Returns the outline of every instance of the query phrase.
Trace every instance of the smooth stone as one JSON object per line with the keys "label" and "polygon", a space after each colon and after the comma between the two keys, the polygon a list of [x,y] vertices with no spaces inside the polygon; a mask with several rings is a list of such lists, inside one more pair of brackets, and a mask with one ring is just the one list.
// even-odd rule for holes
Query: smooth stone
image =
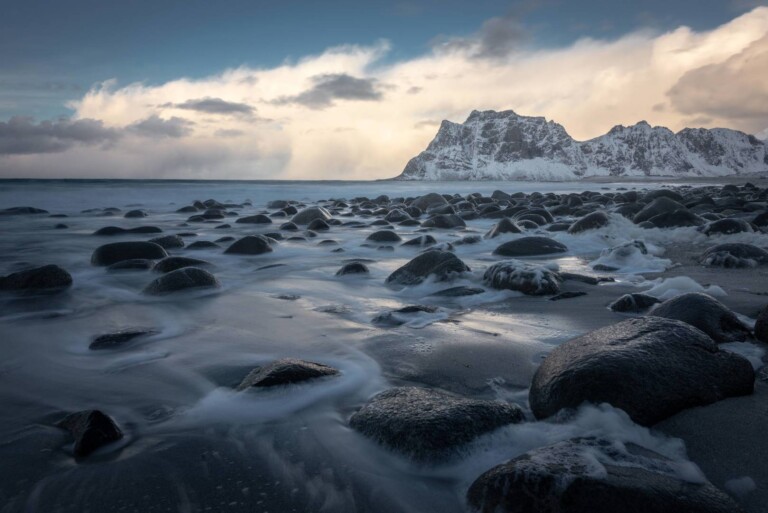
{"label": "smooth stone", "polygon": [[153,295],[163,295],[191,289],[208,288],[216,288],[220,287],[219,281],[208,271],[195,267],[184,267],[164,274],[153,281],[142,291],[146,294]]}
{"label": "smooth stone", "polygon": [[601,211],[595,211],[581,218],[575,222],[568,228],[567,232],[571,234],[579,233],[590,230],[598,229],[609,224],[610,220],[607,214]]}
{"label": "smooth stone", "polygon": [[351,274],[369,274],[369,269],[363,263],[359,262],[351,262],[343,265],[336,273],[337,276],[341,276]]}
{"label": "smooth stone", "polygon": [[[446,205],[448,204],[447,200],[440,194],[436,193],[429,193],[419,197],[413,201],[409,206],[417,208],[422,212],[427,210],[429,208]],[[411,217],[417,217],[416,215]]]}
{"label": "smooth stone", "polygon": [[658,228],[667,228],[702,226],[706,221],[690,211],[686,209],[679,209],[677,210],[668,212],[664,212],[648,219],[648,221]]}
{"label": "smooth stone", "polygon": [[458,286],[441,290],[430,295],[432,296],[439,297],[460,297],[480,294],[485,292],[485,289],[476,287]]}
{"label": "smooth stone", "polygon": [[191,250],[196,250],[217,249],[221,247],[214,242],[210,241],[205,241],[199,240],[201,241],[196,241],[186,246],[186,249]]}
{"label": "smooth stone", "polygon": [[645,311],[661,301],[657,298],[646,294],[638,293],[630,293],[620,297],[609,305],[609,309],[615,312],[640,313]]}
{"label": "smooth stone", "polygon": [[242,391],[254,387],[259,388],[292,384],[323,377],[339,375],[339,370],[323,364],[290,358],[284,358],[271,363],[267,366],[254,368],[238,385],[237,390]]}
{"label": "smooth stone", "polygon": [[485,272],[483,278],[486,284],[495,289],[501,290],[505,289],[517,291],[527,295],[551,295],[559,293],[560,279],[558,274],[543,266],[515,260],[508,260],[492,264]]}
{"label": "smooth stone", "polygon": [[101,447],[123,438],[123,434],[113,419],[99,410],[87,410],[69,414],[55,425],[70,432],[75,439],[74,452],[76,458],[83,458],[89,455]]}
{"label": "smooth stone", "polygon": [[94,232],[93,235],[100,236],[108,236],[133,233],[142,234],[162,233],[160,228],[152,226],[145,226],[126,229],[124,228],[113,226],[106,226],[108,227],[103,227]]}
{"label": "smooth stone", "polygon": [[192,267],[212,265],[210,262],[203,260],[194,258],[178,256],[169,256],[155,263],[153,269],[155,272],[166,273],[186,267]]}
{"label": "smooth stone", "polygon": [[507,233],[521,233],[525,230],[514,221],[508,218],[503,218],[497,223],[485,234],[485,238],[494,238],[502,234]]}
{"label": "smooth stone", "polygon": [[402,246],[407,246],[426,247],[431,246],[437,243],[436,239],[432,235],[426,234],[414,238],[407,241],[402,244]]}
{"label": "smooth stone", "polygon": [[273,250],[267,238],[260,235],[248,235],[234,242],[225,250],[224,254],[234,254],[257,255],[272,252]]}
{"label": "smooth stone", "polygon": [[182,238],[177,235],[166,235],[168,236],[159,237],[151,239],[148,242],[154,243],[159,245],[165,249],[176,249],[183,248],[185,244]]}
{"label": "smooth stone", "polygon": [[307,226],[307,230],[316,231],[326,231],[330,229],[330,225],[326,221],[322,219],[313,219]]}
{"label": "smooth stone", "polygon": [[129,342],[138,338],[145,337],[157,334],[158,330],[148,329],[127,329],[116,332],[100,335],[94,338],[88,348],[92,350],[113,349],[122,346]]}
{"label": "smooth stone", "polygon": [[316,219],[320,219],[326,221],[332,218],[332,216],[329,211],[322,207],[309,207],[297,213],[292,217],[291,221],[297,225],[307,225]]}
{"label": "smooth stone", "polygon": [[535,373],[529,395],[531,409],[537,419],[548,418],[563,409],[574,409],[586,402],[597,404],[606,403],[623,410],[638,424],[650,426],[687,408],[706,405],[728,397],[752,394],[755,375],[750,361],[736,354],[719,350],[717,344],[703,332],[684,322],[657,317],[631,319],[599,329],[561,344],[549,353]]}
{"label": "smooth stone", "polygon": [[434,228],[447,229],[461,227],[466,227],[466,223],[462,218],[455,214],[440,214],[429,218],[422,222],[421,226],[425,228]]}
{"label": "smooth stone", "polygon": [[127,218],[137,218],[146,217],[149,215],[146,211],[138,209],[134,210],[131,210],[125,213],[124,217]]}
{"label": "smooth stone", "polygon": [[705,235],[720,234],[750,233],[754,231],[751,225],[746,221],[739,219],[726,218],[712,222],[703,227],[701,230]]}
{"label": "smooth stone", "polygon": [[45,292],[58,292],[71,286],[73,282],[71,274],[64,269],[56,265],[50,264],[44,266],[18,271],[0,278],[0,290],[22,292],[28,291]]}
{"label": "smooth stone", "polygon": [[531,450],[505,463],[492,468],[477,478],[467,491],[467,500],[473,510],[483,513],[724,513],[743,513],[741,507],[707,480],[684,479],[678,464],[659,454],[632,443],[618,443],[607,439],[578,438]]}
{"label": "smooth stone", "polygon": [[0,210],[0,216],[15,215],[41,214],[45,214],[50,213],[46,210],[33,207],[27,207],[23,206],[21,207],[13,207]]}
{"label": "smooth stone", "polygon": [[665,196],[663,196],[655,199],[636,214],[633,218],[633,223],[638,224],[647,221],[656,216],[668,212],[672,212],[680,210],[687,210],[685,206],[675,200]]}
{"label": "smooth stone", "polygon": [[389,230],[379,230],[369,235],[365,240],[376,242],[399,242],[403,240],[398,234],[393,231]]}
{"label": "smooth stone", "polygon": [[108,266],[123,260],[140,259],[148,259],[152,260],[164,258],[168,256],[164,248],[157,244],[149,242],[137,241],[119,242],[103,245],[97,248],[93,253],[91,257],[91,264],[98,266]]}
{"label": "smooth stone", "polygon": [[391,273],[386,280],[387,284],[412,285],[416,285],[422,283],[429,275],[434,275],[436,281],[447,281],[462,273],[470,271],[469,267],[455,255],[451,252],[439,250],[429,250],[420,254],[403,266]]}
{"label": "smooth stone", "polygon": [[236,224],[271,224],[272,220],[267,216],[263,214],[258,214],[256,215],[241,217],[236,220]]}
{"label": "smooth stone", "polygon": [[469,399],[438,390],[413,387],[401,387],[388,390],[375,396],[349,419],[350,427],[389,449],[418,461],[436,461],[450,458],[460,449],[478,437],[505,425],[523,422],[524,416],[519,406],[503,402]]}
{"label": "smooth stone", "polygon": [[704,265],[711,266],[717,266],[729,268],[740,267],[752,267],[761,264],[768,264],[768,251],[751,244],[743,243],[725,243],[708,248],[702,255],[701,261]]}
{"label": "smooth stone", "polygon": [[148,270],[153,267],[153,261],[146,259],[132,259],[128,260],[123,260],[111,265],[107,266],[107,271],[111,272],[122,271],[133,271]]}
{"label": "smooth stone", "polygon": [[502,244],[493,251],[493,254],[497,255],[513,257],[543,255],[568,252],[568,248],[563,244],[548,237],[534,236],[530,236],[509,241]]}
{"label": "smooth stone", "polygon": [[714,298],[706,294],[698,292],[682,294],[667,300],[652,310],[649,315],[653,316],[679,320],[687,323],[699,329],[708,335],[716,342],[720,343],[736,341],[743,341],[749,338],[751,334],[750,329],[741,322],[733,311]]}

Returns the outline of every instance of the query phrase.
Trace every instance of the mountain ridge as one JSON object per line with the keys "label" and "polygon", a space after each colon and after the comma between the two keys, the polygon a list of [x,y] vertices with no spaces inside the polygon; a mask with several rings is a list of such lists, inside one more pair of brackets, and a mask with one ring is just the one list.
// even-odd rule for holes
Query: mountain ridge
{"label": "mountain ridge", "polygon": [[743,132],[724,128],[684,128],[676,133],[663,126],[653,127],[644,120],[630,126],[616,125],[605,134],[589,140],[578,141],[571,137],[562,125],[541,116],[521,116],[513,111],[473,110],[463,124],[444,120],[426,150],[410,160],[396,180],[567,180],[598,176],[671,176],[676,177],[746,175],[768,171],[768,150],[765,142]]}

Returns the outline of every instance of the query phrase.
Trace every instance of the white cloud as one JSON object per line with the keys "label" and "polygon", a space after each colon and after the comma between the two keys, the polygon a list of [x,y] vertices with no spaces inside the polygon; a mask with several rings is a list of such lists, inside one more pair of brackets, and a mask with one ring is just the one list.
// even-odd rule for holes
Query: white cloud
{"label": "white cloud", "polygon": [[[684,26],[667,33],[638,32],[613,41],[583,39],[565,48],[515,51],[507,56],[490,59],[478,58],[472,45],[447,52],[439,49],[414,59],[387,64],[381,63],[390,48],[385,41],[372,47],[343,46],[272,68],[236,68],[199,80],[183,78],[158,85],[102,83],[72,104],[78,119],[100,119],[106,128],[120,129],[157,116],[167,120],[180,112],[173,108],[203,99],[216,99],[219,104],[250,106],[259,116],[221,116],[201,108],[182,111],[194,131],[184,131],[181,137],[152,140],[123,137],[108,146],[75,147],[57,155],[20,155],[0,157],[0,176],[144,176],[230,178],[274,178],[361,179],[389,177],[399,174],[408,159],[423,149],[434,135],[439,119],[462,121],[472,109],[512,109],[521,114],[545,116],[564,125],[575,138],[587,139],[604,133],[614,125],[634,123],[642,119],[677,130],[691,124],[732,127],[754,133],[768,125],[764,110],[745,117],[742,106],[763,99],[745,97],[741,107],[728,95],[716,105],[686,100],[696,97],[687,76],[712,76],[711,69],[729,69],[729,79],[750,85],[743,94],[763,91],[759,77],[739,56],[746,56],[768,33],[768,8],[758,8],[708,32],[696,32]],[[366,94],[329,94],[321,107],[294,100],[317,89],[320,77],[354,77],[350,83]],[[689,88],[681,97],[682,84]]]}

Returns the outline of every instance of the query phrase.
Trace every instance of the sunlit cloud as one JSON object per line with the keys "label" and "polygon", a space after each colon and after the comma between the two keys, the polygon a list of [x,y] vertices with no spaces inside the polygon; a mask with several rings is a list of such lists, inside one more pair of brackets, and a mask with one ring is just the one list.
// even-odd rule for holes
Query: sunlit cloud
{"label": "sunlit cloud", "polygon": [[[110,80],[97,84],[71,105],[76,115],[61,128],[80,122],[96,123],[109,138],[86,140],[63,136],[61,144],[36,148],[33,143],[0,157],[0,176],[105,176],[142,177],[370,179],[397,176],[407,161],[429,144],[442,118],[462,122],[472,109],[511,109],[521,114],[543,116],[563,124],[572,137],[583,140],[601,135],[617,124],[632,124],[640,120],[678,130],[688,126],[725,126],[757,134],[768,127],[768,73],[768,8],[760,7],[708,32],[681,27],[665,33],[635,32],[614,40],[582,39],[565,48],[543,49],[517,45],[519,25],[505,31],[503,18],[495,18],[470,38],[454,41],[450,48],[438,45],[420,57],[394,62],[383,59],[391,49],[385,41],[369,47],[346,45],[269,68],[235,68],[201,79],[181,78],[157,85],[139,83],[122,85]],[[5,135],[6,146],[13,136],[6,126]],[[141,136],[154,130],[157,137]]]}

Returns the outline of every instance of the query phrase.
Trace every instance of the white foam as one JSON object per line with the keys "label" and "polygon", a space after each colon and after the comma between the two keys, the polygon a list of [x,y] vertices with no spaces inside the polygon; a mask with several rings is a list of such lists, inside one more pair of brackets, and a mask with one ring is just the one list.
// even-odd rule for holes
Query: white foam
{"label": "white foam", "polygon": [[728,294],[720,287],[716,285],[703,286],[690,277],[684,276],[676,276],[678,277],[662,278],[642,283],[641,286],[645,286],[652,284],[651,288],[643,292],[657,298],[663,301],[677,296],[681,294],[692,292],[702,292],[714,297],[723,297]]}

